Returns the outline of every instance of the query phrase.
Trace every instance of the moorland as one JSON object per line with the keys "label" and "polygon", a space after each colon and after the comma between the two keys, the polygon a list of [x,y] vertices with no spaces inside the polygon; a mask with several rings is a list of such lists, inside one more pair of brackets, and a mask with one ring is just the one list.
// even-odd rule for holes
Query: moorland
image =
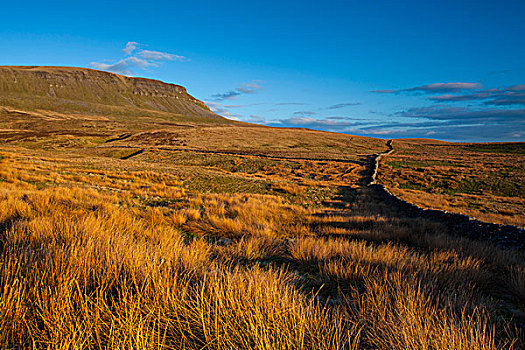
{"label": "moorland", "polygon": [[525,143],[456,144],[441,142],[425,142],[414,140],[398,140],[394,142],[396,152],[387,158],[381,166],[379,181],[384,184],[400,197],[423,207],[447,210],[475,217],[484,221],[525,227]]}
{"label": "moorland", "polygon": [[[525,347],[525,253],[457,235],[440,222],[410,216],[390,204],[368,185],[375,155],[386,150],[385,140],[302,129],[273,128],[227,120],[217,115],[177,85],[78,68],[50,67],[0,67],[0,342],[4,348],[91,349],[519,349]],[[446,208],[496,221],[523,225],[523,154],[523,145],[449,144],[419,140],[394,140],[395,152],[381,161],[378,180],[401,197],[434,208],[446,197]],[[492,182],[492,172],[480,172],[482,161],[491,163],[495,172],[504,171],[510,183]],[[458,196],[466,205],[454,202]]]}

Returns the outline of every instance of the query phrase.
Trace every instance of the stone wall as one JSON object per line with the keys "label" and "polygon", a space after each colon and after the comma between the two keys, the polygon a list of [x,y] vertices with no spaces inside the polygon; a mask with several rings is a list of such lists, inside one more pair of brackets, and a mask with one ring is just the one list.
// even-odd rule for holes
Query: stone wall
{"label": "stone wall", "polygon": [[393,152],[392,142],[390,139],[387,143],[388,151],[376,155],[371,180],[368,186],[378,192],[383,197],[385,201],[401,210],[404,214],[410,217],[418,217],[439,222],[447,226],[450,234],[467,237],[472,239],[489,241],[503,248],[511,248],[525,251],[525,230],[519,227],[510,225],[506,225],[484,222],[472,217],[466,215],[448,212],[444,210],[430,209],[423,208],[402,199],[389,191],[384,185],[375,183],[381,158]]}

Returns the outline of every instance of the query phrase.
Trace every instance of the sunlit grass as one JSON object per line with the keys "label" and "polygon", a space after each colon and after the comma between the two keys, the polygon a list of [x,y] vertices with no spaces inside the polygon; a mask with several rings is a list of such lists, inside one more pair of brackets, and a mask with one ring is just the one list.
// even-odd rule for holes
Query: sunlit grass
{"label": "sunlit grass", "polygon": [[403,199],[423,207],[452,211],[472,216],[488,222],[525,226],[525,158],[523,154],[525,143],[456,145],[450,144],[432,144],[395,141],[393,147],[397,150],[383,161],[379,170],[379,182],[384,184]]}
{"label": "sunlit grass", "polygon": [[348,209],[310,208],[292,203],[282,196],[239,193],[203,194],[182,189],[185,180],[163,171],[132,169],[124,171],[113,168],[90,167],[84,161],[32,155],[5,150],[0,165],[0,342],[4,348],[89,349],[101,348],[122,349],[359,349],[520,349],[524,318],[523,289],[525,278],[525,261],[519,252],[502,250],[491,245],[443,235],[441,225],[420,220],[395,217],[395,211],[375,199],[362,187]]}

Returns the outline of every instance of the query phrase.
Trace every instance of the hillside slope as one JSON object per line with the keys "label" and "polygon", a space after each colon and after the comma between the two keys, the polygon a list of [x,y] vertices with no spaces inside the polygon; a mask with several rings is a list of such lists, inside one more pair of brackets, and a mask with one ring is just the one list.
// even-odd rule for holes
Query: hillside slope
{"label": "hillside slope", "polygon": [[0,103],[5,106],[34,111],[39,110],[52,110],[56,112],[70,112],[91,114],[108,112],[113,115],[132,116],[144,113],[148,114],[167,113],[179,116],[190,116],[194,118],[201,118],[207,121],[224,120],[210,111],[208,107],[202,102],[189,95],[184,87],[155,80],[122,76],[117,74],[89,69],[68,67],[36,67],[32,66],[8,67],[0,67]]}
{"label": "hillside slope", "polygon": [[302,129],[273,128],[229,120],[215,114],[201,101],[188,94],[184,87],[155,80],[122,76],[117,74],[82,68],[64,67],[0,66],[0,141],[7,143],[40,148],[83,148],[110,142],[112,146],[146,147],[151,146],[173,146],[203,149],[251,152],[273,152],[281,155],[325,157],[331,158],[373,153],[383,148],[383,140]]}
{"label": "hillside slope", "polygon": [[[165,349],[418,349],[491,350],[525,349],[525,259],[522,251],[497,247],[493,240],[475,241],[443,223],[427,217],[416,217],[385,200],[384,194],[367,185],[377,153],[387,149],[384,140],[303,129],[277,128],[231,121],[212,114],[175,85],[74,68],[21,68],[3,69],[0,100],[0,348]],[[449,154],[448,162],[460,152],[435,152],[432,145],[394,143],[395,153],[382,160],[378,180],[382,181],[387,165],[423,167],[421,158],[433,156],[431,165],[444,165],[438,154]],[[172,106],[161,87],[181,95]],[[478,150],[495,151],[482,145],[473,145]],[[441,149],[471,146],[448,144]],[[403,156],[401,165],[393,159]]]}

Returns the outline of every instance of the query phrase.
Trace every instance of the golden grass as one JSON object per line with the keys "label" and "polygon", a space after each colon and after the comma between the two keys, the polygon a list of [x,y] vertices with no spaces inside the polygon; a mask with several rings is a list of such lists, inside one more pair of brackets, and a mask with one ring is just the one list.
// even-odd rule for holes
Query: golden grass
{"label": "golden grass", "polygon": [[184,244],[182,234],[155,216],[156,212],[136,213],[118,208],[113,196],[103,196],[91,190],[71,190],[55,189],[39,191],[2,190],[2,194],[1,220],[7,228],[2,239],[3,253],[0,263],[0,273],[2,284],[2,331],[0,342],[8,346],[39,346],[53,348],[148,348],[160,346],[194,348],[296,348],[317,346],[330,348],[345,341],[340,325],[342,320],[312,300],[300,295],[290,284],[290,276],[283,270],[221,266],[210,258],[212,245],[197,239],[188,244]]}
{"label": "golden grass", "polygon": [[518,349],[523,346],[525,259],[521,253],[444,235],[439,224],[396,216],[395,209],[386,207],[363,188],[358,191],[356,201],[347,209],[324,208],[314,209],[292,204],[279,196],[244,194],[201,194],[182,190],[182,180],[168,172],[90,168],[88,163],[3,150],[0,162],[0,343],[5,348],[86,349],[364,349]]}
{"label": "golden grass", "polygon": [[395,152],[382,160],[379,171],[379,182],[383,183],[397,195],[406,200],[422,207],[446,210],[472,216],[484,221],[521,226],[525,228],[525,157],[523,153],[525,143],[503,144],[472,144],[468,145],[460,144],[412,142],[406,141],[394,141]]}

